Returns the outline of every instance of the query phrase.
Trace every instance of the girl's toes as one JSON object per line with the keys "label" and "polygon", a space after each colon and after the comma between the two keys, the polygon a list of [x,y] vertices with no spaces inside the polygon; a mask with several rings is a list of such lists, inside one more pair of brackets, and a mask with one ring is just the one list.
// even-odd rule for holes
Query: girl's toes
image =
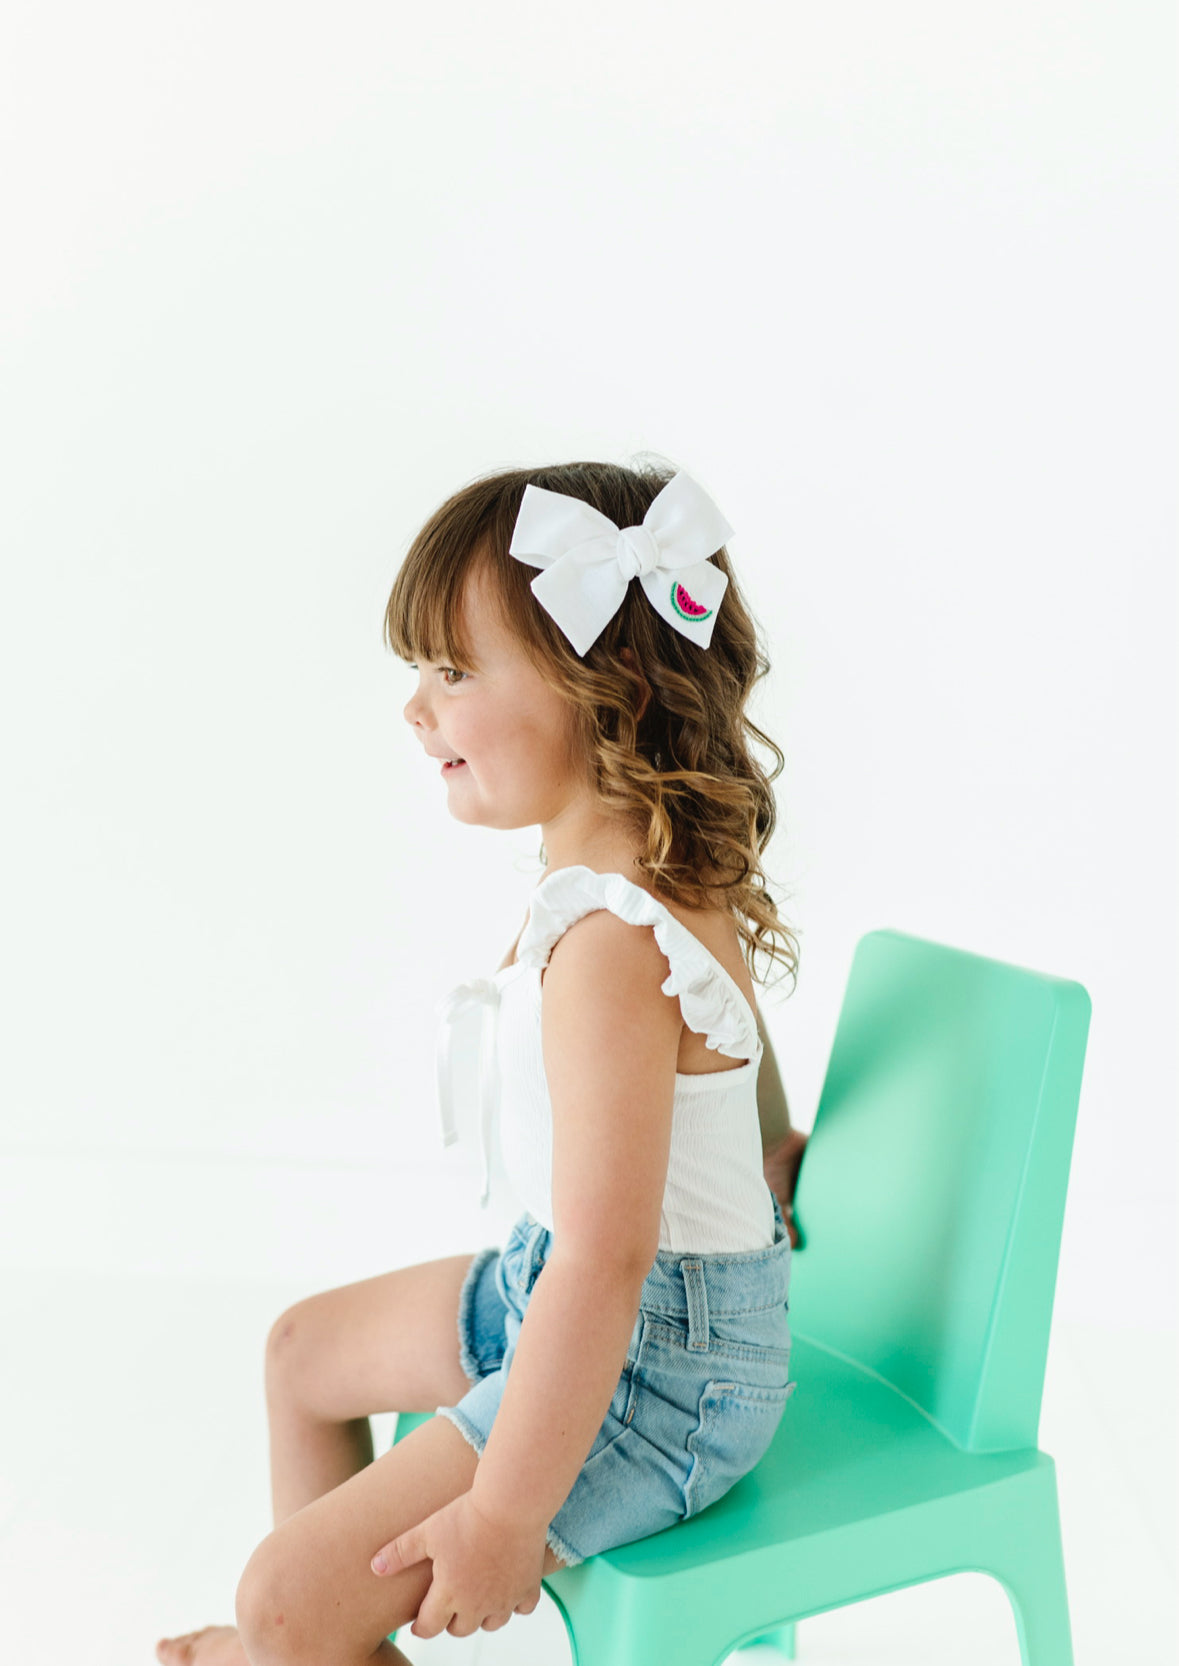
{"label": "girl's toes", "polygon": [[192,1643],[197,1633],[189,1633],[177,1637],[160,1639],[156,1646],[156,1656],[163,1666],[187,1666],[192,1657]]}
{"label": "girl's toes", "polygon": [[162,1666],[250,1666],[242,1646],[235,1626],[207,1626],[197,1631],[172,1638],[161,1639],[156,1645],[156,1655]]}

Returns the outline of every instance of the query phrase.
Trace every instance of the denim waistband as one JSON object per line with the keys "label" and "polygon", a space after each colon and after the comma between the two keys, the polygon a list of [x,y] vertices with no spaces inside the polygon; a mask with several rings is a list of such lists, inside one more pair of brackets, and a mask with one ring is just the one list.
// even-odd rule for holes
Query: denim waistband
{"label": "denim waistband", "polygon": [[[778,1199],[771,1190],[774,1220],[774,1244],[763,1248],[690,1254],[660,1249],[644,1281],[640,1304],[687,1318],[690,1324],[699,1323],[707,1312],[717,1316],[736,1316],[778,1307],[787,1302],[791,1268],[791,1244]],[[529,1284],[547,1258],[553,1241],[551,1231],[527,1212],[516,1229],[523,1235],[523,1263],[530,1269]]]}

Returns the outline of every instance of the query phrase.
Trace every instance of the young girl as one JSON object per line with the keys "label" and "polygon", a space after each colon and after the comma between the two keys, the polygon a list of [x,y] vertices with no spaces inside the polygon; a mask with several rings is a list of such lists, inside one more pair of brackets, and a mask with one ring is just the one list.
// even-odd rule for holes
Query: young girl
{"label": "young girl", "polygon": [[[744,711],[756,678],[768,671],[723,545],[732,530],[688,475],[589,462],[482,477],[444,503],[412,543],[387,603],[386,636],[419,677],[404,714],[422,751],[439,764],[450,813],[465,823],[503,829],[540,825],[546,865],[516,942],[493,977],[461,985],[441,1007],[448,1021],[469,1000],[493,1013],[482,1079],[495,1081],[504,1165],[525,1208],[504,1246],[406,1267],[298,1302],[274,1323],[265,1353],[275,1528],[250,1557],[236,1592],[236,1627],[215,1627],[156,1645],[165,1666],[346,1666],[407,1660],[387,1634],[406,1625],[419,1638],[496,1629],[537,1607],[542,1577],[703,1511],[762,1458],[792,1393],[787,1298],[793,1233],[784,1221],[806,1137],[793,1133],[743,950],[760,948],[796,971],[797,952],[765,888],[759,857],[776,824],[770,780],[747,749],[750,734],[768,742]],[[393,1410],[437,1412],[374,1461],[369,1414]],[[440,1053],[443,1124],[450,1131],[449,1059]]]}

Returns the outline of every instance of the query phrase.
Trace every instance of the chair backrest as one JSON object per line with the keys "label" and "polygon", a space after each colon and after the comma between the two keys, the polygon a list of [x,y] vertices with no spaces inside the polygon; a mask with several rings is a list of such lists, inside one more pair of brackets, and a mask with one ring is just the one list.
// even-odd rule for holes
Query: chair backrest
{"label": "chair backrest", "polygon": [[962,1449],[981,1452],[1036,1446],[1065,1200],[1091,1005],[1084,986],[893,931],[865,934],[856,948],[812,1134],[799,1173],[794,1210],[803,1242],[794,1253],[790,1295],[791,1331],[858,1362],[911,1398]]}

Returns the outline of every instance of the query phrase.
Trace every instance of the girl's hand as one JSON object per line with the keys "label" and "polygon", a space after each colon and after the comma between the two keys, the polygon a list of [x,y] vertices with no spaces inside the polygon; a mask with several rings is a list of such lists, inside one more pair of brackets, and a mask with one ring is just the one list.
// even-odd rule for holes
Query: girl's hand
{"label": "girl's hand", "polygon": [[506,1624],[514,1612],[530,1614],[539,1603],[546,1546],[545,1528],[519,1526],[483,1515],[466,1492],[378,1550],[370,1565],[377,1575],[395,1572],[428,1557],[433,1561],[433,1578],[410,1630],[414,1636],[430,1639],[444,1630],[457,1637],[469,1636],[478,1629],[496,1630]]}
{"label": "girl's hand", "polygon": [[782,1139],[763,1154],[763,1173],[768,1184],[777,1197],[780,1204],[792,1247],[799,1247],[799,1235],[794,1221],[793,1202],[799,1170],[809,1136],[801,1130],[790,1129]]}

